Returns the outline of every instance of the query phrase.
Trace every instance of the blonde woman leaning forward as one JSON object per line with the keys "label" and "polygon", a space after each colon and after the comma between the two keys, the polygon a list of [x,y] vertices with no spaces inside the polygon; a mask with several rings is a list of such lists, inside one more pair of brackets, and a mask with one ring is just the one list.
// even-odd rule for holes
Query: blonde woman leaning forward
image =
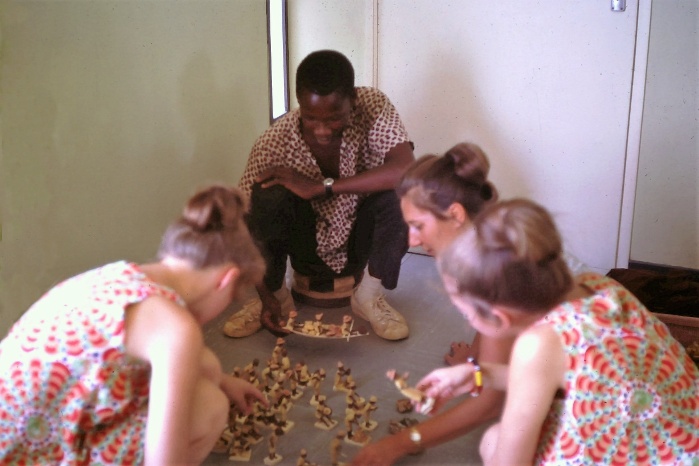
{"label": "blonde woman leaning forward", "polygon": [[159,262],[140,264],[123,261],[105,265],[69,279],[52,288],[23,315],[0,344],[0,463],[5,465],[26,464],[198,464],[206,457],[226,424],[230,402],[246,413],[256,401],[264,403],[262,394],[250,384],[222,373],[218,358],[204,346],[201,325],[222,312],[232,300],[239,286],[247,282],[257,283],[264,274],[263,262],[242,219],[246,208],[238,190],[212,185],[190,198],[181,216],[166,230],[159,249]]}

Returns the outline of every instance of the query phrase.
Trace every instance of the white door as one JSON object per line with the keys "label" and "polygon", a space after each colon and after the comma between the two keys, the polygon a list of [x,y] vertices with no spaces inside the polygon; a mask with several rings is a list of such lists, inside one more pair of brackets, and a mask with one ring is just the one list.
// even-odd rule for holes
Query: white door
{"label": "white door", "polygon": [[629,0],[625,12],[612,12],[610,0],[568,0],[561,2],[526,0],[492,2],[479,0],[382,0],[378,2],[378,85],[396,105],[416,146],[416,155],[443,152],[457,142],[471,140],[481,145],[491,158],[492,176],[503,197],[528,196],[547,206],[555,215],[570,250],[590,266],[603,271],[615,266],[618,242],[630,241],[626,232],[621,239],[622,204],[638,10],[637,2]]}

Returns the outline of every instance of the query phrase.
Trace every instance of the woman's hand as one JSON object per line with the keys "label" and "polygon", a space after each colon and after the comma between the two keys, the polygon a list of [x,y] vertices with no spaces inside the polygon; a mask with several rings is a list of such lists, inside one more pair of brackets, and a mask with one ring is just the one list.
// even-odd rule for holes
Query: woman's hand
{"label": "woman's hand", "polygon": [[442,406],[450,400],[458,396],[471,392],[475,387],[475,382],[474,377],[475,369],[473,365],[469,363],[464,363],[455,366],[437,369],[431,372],[417,383],[416,387],[425,393],[427,397],[434,399],[434,412],[438,411]]}
{"label": "woman's hand", "polygon": [[259,402],[268,408],[268,402],[262,392],[261,392],[251,384],[243,379],[226,374],[222,374],[221,389],[241,413],[245,415],[252,413],[255,402]]}

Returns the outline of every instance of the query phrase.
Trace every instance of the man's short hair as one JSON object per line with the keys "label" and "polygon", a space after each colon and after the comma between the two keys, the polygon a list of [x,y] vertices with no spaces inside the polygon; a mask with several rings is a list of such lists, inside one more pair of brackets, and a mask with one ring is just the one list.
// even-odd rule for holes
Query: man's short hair
{"label": "man's short hair", "polygon": [[324,97],[334,92],[347,97],[354,97],[355,93],[354,82],[354,70],[350,61],[341,53],[331,50],[320,50],[310,54],[299,64],[296,75],[296,92],[297,98],[304,90]]}

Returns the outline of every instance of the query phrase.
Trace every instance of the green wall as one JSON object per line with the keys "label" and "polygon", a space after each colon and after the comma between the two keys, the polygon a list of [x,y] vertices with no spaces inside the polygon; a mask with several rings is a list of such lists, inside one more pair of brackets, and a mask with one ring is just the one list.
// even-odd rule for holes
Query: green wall
{"label": "green wall", "polygon": [[148,261],[154,257],[161,233],[194,190],[210,182],[237,183],[253,141],[268,125],[269,113],[265,2],[260,0],[186,1],[3,1],[0,5],[1,48],[0,63],[1,149],[0,156],[0,336],[50,286],[71,275],[117,259]]}

